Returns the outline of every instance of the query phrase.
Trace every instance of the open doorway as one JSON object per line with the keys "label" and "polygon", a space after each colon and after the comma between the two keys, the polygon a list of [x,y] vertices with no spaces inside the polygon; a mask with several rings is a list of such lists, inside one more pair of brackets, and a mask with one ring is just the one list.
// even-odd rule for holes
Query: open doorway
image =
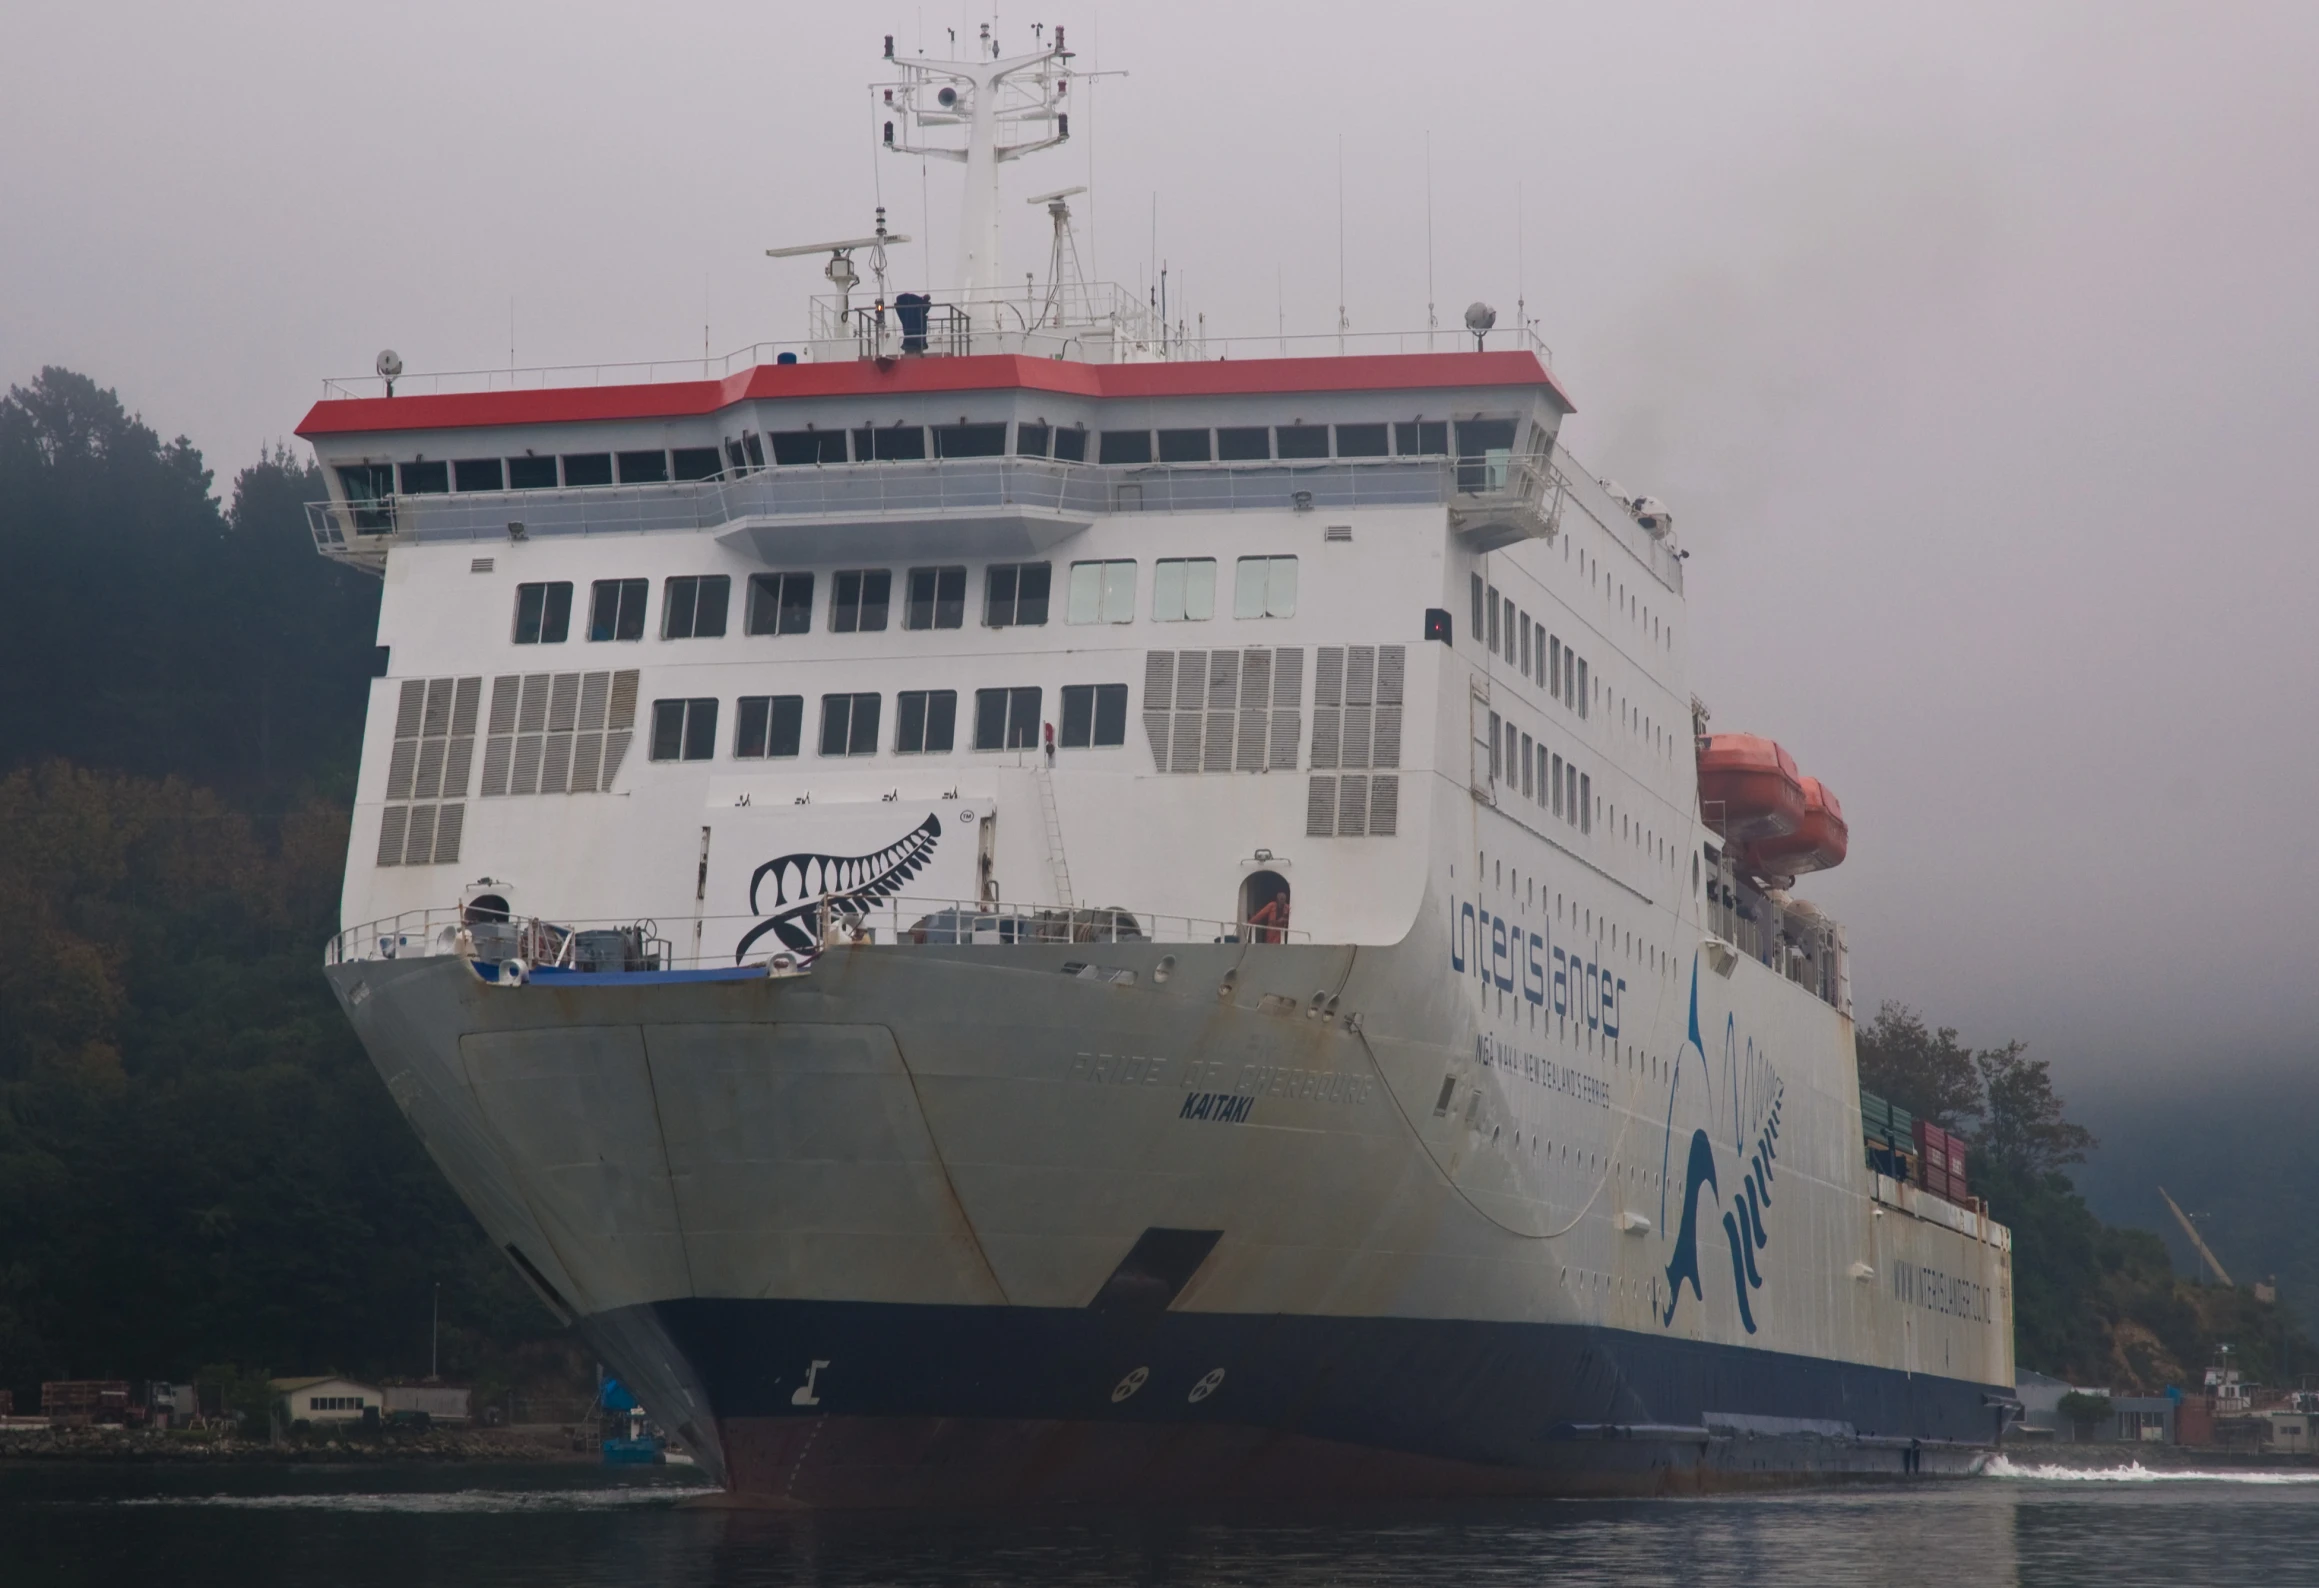
{"label": "open doorway", "polygon": [[1248,941],[1255,943],[1279,943],[1285,941],[1290,918],[1290,885],[1285,877],[1272,870],[1260,870],[1249,873],[1241,885],[1239,919],[1245,928]]}

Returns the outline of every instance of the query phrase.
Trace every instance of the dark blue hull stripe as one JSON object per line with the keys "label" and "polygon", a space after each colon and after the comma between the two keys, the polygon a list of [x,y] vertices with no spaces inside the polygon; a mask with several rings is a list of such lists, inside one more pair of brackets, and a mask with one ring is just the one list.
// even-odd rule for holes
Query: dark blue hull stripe
{"label": "dark blue hull stripe", "polygon": [[[1259,1429],[1416,1456],[1501,1467],[1568,1468],[1574,1440],[1634,1436],[1666,1442],[1732,1418],[1759,1433],[1812,1425],[1873,1451],[1907,1441],[1988,1446],[1996,1435],[1995,1386],[1775,1352],[1586,1326],[1367,1318],[731,1300],[683,1300],[651,1306],[652,1320],[685,1358],[720,1421],[801,1418],[933,1419]],[[1829,1439],[1819,1438],[1797,1456],[1799,1469],[1827,1470]]]}

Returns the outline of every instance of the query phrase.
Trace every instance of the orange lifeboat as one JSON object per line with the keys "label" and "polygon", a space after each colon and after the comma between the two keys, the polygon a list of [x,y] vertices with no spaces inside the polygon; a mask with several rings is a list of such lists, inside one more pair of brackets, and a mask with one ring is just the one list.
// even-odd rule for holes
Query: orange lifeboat
{"label": "orange lifeboat", "polygon": [[1830,869],[1842,863],[1848,850],[1848,828],[1837,800],[1816,778],[1805,777],[1801,780],[1805,803],[1804,819],[1793,833],[1748,843],[1741,854],[1745,865],[1758,876],[1792,878],[1803,873]]}
{"label": "orange lifeboat", "polygon": [[1784,837],[1797,831],[1804,821],[1806,806],[1802,780],[1794,760],[1774,741],[1755,735],[1719,734],[1702,738],[1697,755],[1702,820],[1732,843],[1748,843]]}

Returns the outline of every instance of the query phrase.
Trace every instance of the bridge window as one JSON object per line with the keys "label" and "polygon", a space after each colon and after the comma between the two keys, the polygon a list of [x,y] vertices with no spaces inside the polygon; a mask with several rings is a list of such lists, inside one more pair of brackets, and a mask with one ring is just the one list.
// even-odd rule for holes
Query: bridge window
{"label": "bridge window", "polygon": [[806,431],[769,433],[774,462],[777,466],[843,464],[849,461],[846,436],[843,431]]}
{"label": "bridge window", "polygon": [[833,576],[833,601],[830,626],[833,632],[882,632],[887,626],[892,574],[887,570],[840,571]]}
{"label": "bridge window", "polygon": [[573,590],[571,582],[560,582],[519,584],[514,639],[517,644],[561,643],[567,641]]}
{"label": "bridge window", "polygon": [[950,752],[954,747],[957,695],[955,691],[903,691],[897,697],[898,732],[894,750],[899,754],[934,754]]}
{"label": "bridge window", "polygon": [[593,582],[589,638],[591,642],[640,640],[643,632],[649,585],[648,579],[602,580]]}
{"label": "bridge window", "polygon": [[1370,424],[1336,425],[1336,455],[1341,458],[1350,457],[1380,457],[1388,455],[1388,425],[1382,423]]}
{"label": "bridge window", "polygon": [[738,699],[734,756],[746,759],[796,757],[800,750],[803,697],[796,695],[744,697]]}
{"label": "bridge window", "polygon": [[504,470],[501,460],[497,458],[455,460],[453,464],[453,476],[456,489],[461,492],[499,491],[505,488]]}
{"label": "bridge window", "polygon": [[1235,618],[1284,618],[1294,616],[1297,594],[1297,560],[1294,556],[1240,557],[1236,567]]}
{"label": "bridge window", "polygon": [[[673,479],[683,481],[721,478],[724,471],[718,447],[675,448],[671,456]],[[736,456],[735,467],[739,467],[739,460]]]}
{"label": "bridge window", "polygon": [[994,564],[986,571],[986,596],[985,625],[992,627],[1045,625],[1051,584],[1051,565],[1044,563]]}
{"label": "bridge window", "polygon": [[1246,461],[1269,460],[1271,456],[1270,430],[1263,426],[1219,428],[1216,432],[1217,456],[1221,461]]}
{"label": "bridge window", "polygon": [[1056,459],[1077,462],[1085,462],[1088,434],[1082,426],[1068,429],[1058,428],[1053,436],[1053,454]]}
{"label": "bridge window", "polygon": [[985,689],[976,691],[975,750],[1010,750],[1036,748],[1039,734],[1041,691],[1038,687]]}
{"label": "bridge window", "polygon": [[934,427],[935,454],[942,458],[956,458],[1002,456],[1006,450],[1006,424],[999,423],[966,423]]}
{"label": "bridge window", "polygon": [[655,761],[713,759],[718,703],[714,698],[658,700],[654,702],[650,758]]}
{"label": "bridge window", "polygon": [[1278,427],[1275,432],[1276,454],[1280,459],[1326,459],[1329,455],[1329,427],[1325,425],[1304,425]]}
{"label": "bridge window", "polygon": [[722,637],[726,633],[730,588],[729,575],[671,577],[664,584],[662,638],[667,639]]}
{"label": "bridge window", "polygon": [[1131,559],[1073,562],[1066,621],[1073,624],[1126,623],[1133,621],[1137,562]]}
{"label": "bridge window", "polygon": [[966,569],[962,566],[914,568],[908,571],[905,628],[913,630],[962,628]]}
{"label": "bridge window", "polygon": [[1064,686],[1062,690],[1062,718],[1058,743],[1061,748],[1107,747],[1124,745],[1128,690],[1125,684]]}
{"label": "bridge window", "polygon": [[1216,561],[1211,558],[1159,559],[1155,565],[1154,593],[1152,615],[1155,621],[1206,621],[1214,616]]}
{"label": "bridge window", "polygon": [[515,490],[552,489],[559,485],[557,459],[551,455],[546,457],[530,456],[506,459],[508,487]]}
{"label": "bridge window", "polygon": [[1019,422],[1016,427],[1016,453],[1023,456],[1046,457],[1050,451],[1052,428],[1045,423]]}
{"label": "bridge window", "polygon": [[750,579],[746,629],[749,635],[801,634],[809,632],[815,577],[810,573],[753,574]]}
{"label": "bridge window", "polygon": [[448,463],[439,461],[405,463],[400,466],[401,492],[407,495],[446,493],[450,489]]}
{"label": "bridge window", "polygon": [[1394,427],[1395,451],[1401,456],[1440,456],[1448,453],[1448,427],[1446,421],[1397,422]]}
{"label": "bridge window", "polygon": [[1205,428],[1160,429],[1157,434],[1159,461],[1171,463],[1211,461],[1210,431]]}
{"label": "bridge window", "polygon": [[876,754],[882,696],[876,693],[823,695],[820,752],[823,756],[860,756]]}
{"label": "bridge window", "polygon": [[908,461],[925,459],[927,453],[924,427],[898,425],[885,428],[861,427],[853,431],[854,461]]}
{"label": "bridge window", "polygon": [[562,455],[564,485],[568,487],[585,487],[609,485],[613,481],[612,458],[609,453]]}
{"label": "bridge window", "polygon": [[621,483],[660,483],[668,481],[669,475],[667,452],[657,449],[618,452],[619,479]]}
{"label": "bridge window", "polygon": [[1100,434],[1099,462],[1107,465],[1148,463],[1152,461],[1152,442],[1150,430],[1106,430]]}

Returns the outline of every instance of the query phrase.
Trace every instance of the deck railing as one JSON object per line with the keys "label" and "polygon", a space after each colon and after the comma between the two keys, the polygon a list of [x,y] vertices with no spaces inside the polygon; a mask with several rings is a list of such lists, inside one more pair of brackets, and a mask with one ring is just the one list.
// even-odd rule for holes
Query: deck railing
{"label": "deck railing", "polygon": [[553,920],[442,907],[409,911],[346,929],[328,940],[326,964],[459,955],[490,964],[520,959],[529,967],[603,971],[670,970],[765,964],[778,954],[805,955],[842,947],[1013,946],[1124,944],[1310,943],[1311,933],[1292,928],[1146,912],[1113,906],[1074,907],[898,897],[872,902],[834,895],[818,902],[820,909],[793,921],[803,946],[768,929],[738,957],[727,947],[770,920],[762,915],[689,917],[669,924],[642,917]]}

